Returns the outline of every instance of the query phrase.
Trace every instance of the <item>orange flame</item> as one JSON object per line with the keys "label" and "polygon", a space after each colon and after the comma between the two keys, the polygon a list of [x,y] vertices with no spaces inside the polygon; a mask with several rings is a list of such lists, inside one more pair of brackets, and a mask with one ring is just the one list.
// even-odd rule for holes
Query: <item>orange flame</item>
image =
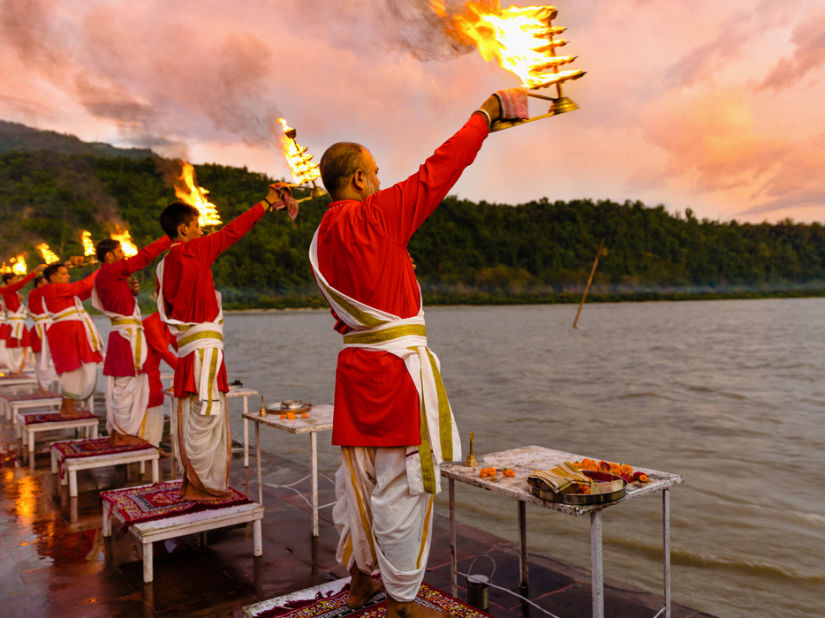
{"label": "orange flame", "polygon": [[25,255],[20,254],[10,259],[10,269],[13,274],[23,276],[27,274],[28,270]]}
{"label": "orange flame", "polygon": [[292,172],[296,184],[304,184],[317,180],[320,176],[318,164],[312,161],[313,157],[308,151],[307,147],[301,147],[295,138],[296,134],[295,130],[289,126],[284,118],[278,118],[283,131],[283,135],[280,139],[284,156]]}
{"label": "orange flame", "polygon": [[43,260],[46,264],[50,264],[61,261],[60,259],[49,247],[47,243],[43,242],[35,246],[35,248],[38,252]]}
{"label": "orange flame", "polygon": [[96,256],[96,250],[89,231],[83,230],[81,235],[82,243],[84,251],[84,256]]}
{"label": "orange flame", "polygon": [[182,165],[181,176],[176,179],[175,186],[175,194],[183,202],[195,207],[200,212],[199,223],[201,227],[209,226],[222,225],[222,221],[215,205],[209,201],[206,197],[209,191],[197,185],[195,179],[195,174],[193,166],[185,161],[181,161]]}
{"label": "orange flame", "polygon": [[132,241],[130,233],[127,229],[122,228],[120,225],[115,225],[115,232],[110,232],[110,238],[120,242],[125,257],[132,257],[138,253],[138,248]]}
{"label": "orange flame", "polygon": [[510,7],[502,9],[498,0],[478,0],[465,3],[462,14],[448,15],[444,3],[439,0],[430,0],[431,9],[446,22],[448,34],[461,43],[470,43],[476,46],[485,60],[496,59],[500,66],[513,73],[521,79],[523,87],[534,89],[543,88],[583,76],[585,71],[578,69],[560,71],[558,67],[575,61],[575,55],[555,56],[555,49],[567,44],[566,40],[553,38],[567,30],[562,26],[551,26],[557,12],[553,6]]}

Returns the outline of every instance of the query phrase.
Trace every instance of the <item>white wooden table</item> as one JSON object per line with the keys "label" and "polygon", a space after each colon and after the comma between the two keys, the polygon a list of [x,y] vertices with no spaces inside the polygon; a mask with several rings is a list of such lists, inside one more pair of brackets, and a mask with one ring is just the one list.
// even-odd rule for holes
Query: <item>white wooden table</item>
{"label": "white wooden table", "polygon": [[[128,530],[137,538],[142,547],[143,565],[143,582],[148,583],[153,582],[153,542],[245,523],[252,522],[253,534],[253,556],[262,556],[262,535],[261,522],[264,511],[263,506],[257,503],[246,503],[168,517],[156,520],[130,525]],[[103,537],[112,536],[112,516],[123,524],[123,517],[110,502],[103,500]]]}
{"label": "white wooden table", "polygon": [[[244,421],[251,421],[255,423],[258,494],[258,503],[262,505],[262,483],[260,427],[263,425],[296,434],[304,434],[309,433],[311,449],[311,495],[312,517],[312,536],[319,537],[318,498],[317,434],[317,432],[331,430],[333,422],[333,406],[329,404],[312,405],[307,418],[285,419],[281,419],[279,413],[268,413],[262,417],[259,412],[243,414]],[[249,443],[245,441],[244,446],[246,459]]]}
{"label": "white wooden table", "polygon": [[[663,561],[664,615],[669,618],[671,614],[670,575],[670,514],[669,489],[685,480],[680,475],[643,468],[636,468],[649,476],[651,482],[628,484],[626,496],[616,501],[602,505],[582,506],[549,502],[533,495],[526,479],[535,469],[549,470],[565,461],[576,461],[588,457],[599,461],[598,457],[570,453],[537,446],[528,446],[479,456],[480,465],[474,468],[455,463],[444,463],[441,467],[441,474],[449,479],[449,505],[452,565],[451,570],[451,585],[453,597],[457,594],[457,562],[455,516],[455,495],[454,482],[458,481],[518,500],[521,560],[520,569],[520,584],[525,590],[527,586],[526,503],[530,503],[552,510],[576,516],[590,514],[592,603],[593,617],[604,618],[603,540],[601,510],[618,505],[628,500],[662,491]],[[492,466],[498,469],[509,468],[514,470],[515,476],[507,478],[498,473],[495,480],[479,477],[479,469],[486,466]]]}
{"label": "white wooden table", "polygon": [[0,395],[0,404],[4,410],[7,420],[16,420],[22,411],[43,408],[49,410],[58,410],[62,400],[60,394],[50,392],[45,394],[36,393],[32,393],[9,395]]}
{"label": "white wooden table", "polygon": [[31,464],[34,460],[36,437],[37,433],[49,431],[56,431],[70,429],[78,430],[83,429],[86,438],[94,438],[98,437],[99,418],[87,418],[61,419],[62,420],[30,424],[25,424],[25,414],[18,417],[20,421],[24,443],[27,447],[27,456]]}
{"label": "white wooden table", "polygon": [[[171,409],[170,414],[170,429],[173,463],[173,470],[179,470],[178,465],[180,461],[180,457],[178,449],[177,432],[177,401],[174,395],[173,388],[171,387],[164,390],[164,393],[170,400]],[[230,385],[230,390],[226,394],[227,400],[231,398],[243,397],[243,415],[247,414],[249,409],[248,402],[249,397],[261,394],[256,390],[240,386],[234,386]],[[248,449],[245,447],[248,442],[248,424],[246,419],[244,419],[244,467],[248,467]]]}
{"label": "white wooden table", "polygon": [[146,461],[151,462],[152,482],[156,484],[159,480],[159,452],[157,448],[149,448],[83,457],[65,457],[57,445],[70,441],[52,442],[50,450],[51,454],[51,472],[57,474],[62,461],[64,475],[60,480],[61,485],[68,484],[70,497],[77,497],[78,493],[77,484],[77,472],[81,470],[94,469],[126,464],[136,462],[140,464],[140,475],[144,474]]}

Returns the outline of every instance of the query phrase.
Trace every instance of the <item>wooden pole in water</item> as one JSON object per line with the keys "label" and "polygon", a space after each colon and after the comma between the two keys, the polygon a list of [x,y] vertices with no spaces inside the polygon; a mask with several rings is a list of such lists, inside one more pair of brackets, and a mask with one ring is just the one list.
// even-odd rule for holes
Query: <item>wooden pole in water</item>
{"label": "wooden pole in water", "polygon": [[591,285],[598,263],[600,256],[603,254],[605,238],[602,238],[588,278],[584,292],[578,308],[577,313],[572,326],[576,329],[578,320]]}

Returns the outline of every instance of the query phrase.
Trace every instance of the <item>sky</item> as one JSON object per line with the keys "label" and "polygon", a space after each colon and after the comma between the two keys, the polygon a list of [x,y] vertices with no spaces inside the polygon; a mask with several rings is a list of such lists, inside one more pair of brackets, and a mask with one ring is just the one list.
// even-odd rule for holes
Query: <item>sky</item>
{"label": "sky", "polygon": [[[250,168],[277,178],[290,178],[272,124],[281,115],[298,131],[297,140],[319,159],[326,146],[338,141],[357,141],[373,151],[383,187],[409,176],[493,91],[520,85],[516,77],[449,38],[425,0],[0,0],[0,119],[122,146],[149,147],[164,156]],[[711,220],[825,222],[825,2],[817,0],[558,0],[556,25],[567,26],[565,52],[579,56],[572,67],[588,71],[584,78],[567,84],[564,92],[580,106],[575,111],[492,134],[451,193],[466,199],[515,205],[537,199],[638,201]],[[533,115],[544,113],[547,107],[532,106]]]}

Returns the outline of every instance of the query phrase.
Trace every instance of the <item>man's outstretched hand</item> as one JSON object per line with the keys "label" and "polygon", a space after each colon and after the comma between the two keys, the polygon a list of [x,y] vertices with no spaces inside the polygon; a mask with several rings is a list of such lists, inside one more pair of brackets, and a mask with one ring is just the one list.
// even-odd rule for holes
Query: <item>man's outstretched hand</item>
{"label": "man's outstretched hand", "polygon": [[290,218],[294,220],[298,214],[298,202],[292,196],[291,189],[287,183],[283,182],[277,182],[270,185],[266,199],[271,205],[271,209],[280,210],[286,208]]}

